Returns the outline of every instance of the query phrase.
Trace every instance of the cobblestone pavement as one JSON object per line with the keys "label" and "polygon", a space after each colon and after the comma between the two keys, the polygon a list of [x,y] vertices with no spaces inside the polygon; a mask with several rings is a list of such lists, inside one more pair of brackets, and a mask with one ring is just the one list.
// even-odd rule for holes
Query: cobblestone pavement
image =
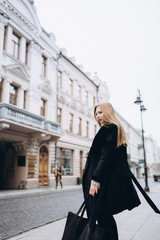
{"label": "cobblestone pavement", "polygon": [[73,190],[71,191],[58,192],[50,193],[42,193],[37,195],[25,196],[3,199],[0,200],[0,239],[6,239],[17,234],[36,227],[44,225],[55,220],[60,219],[66,216],[69,210],[73,211],[77,211],[78,208],[83,199],[82,190]]}
{"label": "cobblestone pavement", "polygon": [[[141,204],[139,207],[135,208],[131,211],[124,211],[114,216],[117,223],[119,236],[119,240],[160,240],[160,215],[155,213],[151,207],[148,204],[139,191],[139,195],[141,200]],[[52,240],[50,239],[58,240],[62,239],[62,235],[64,230],[64,227],[66,222],[66,218],[62,219],[32,230],[33,231],[26,231],[25,233],[17,235],[8,239],[12,240]],[[153,182],[153,179],[149,179],[149,183],[150,191],[148,194],[155,203],[160,210],[160,182]],[[139,180],[144,188],[144,179]]]}

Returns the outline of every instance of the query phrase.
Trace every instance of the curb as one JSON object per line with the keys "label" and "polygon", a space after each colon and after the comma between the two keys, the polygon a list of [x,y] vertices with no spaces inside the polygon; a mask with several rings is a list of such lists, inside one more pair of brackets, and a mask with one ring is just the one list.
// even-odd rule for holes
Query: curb
{"label": "curb", "polygon": [[[52,188],[48,188],[40,189],[38,188],[30,190],[25,189],[17,190],[5,190],[5,191],[4,195],[0,190],[0,200],[3,199],[13,198],[18,197],[27,196],[36,195],[40,195],[46,193],[55,193],[59,192],[58,193],[62,192],[71,191],[71,190],[74,191],[82,189],[82,185],[74,185],[72,186],[67,186],[62,189],[55,189],[54,187]],[[13,193],[10,192],[12,191]]]}

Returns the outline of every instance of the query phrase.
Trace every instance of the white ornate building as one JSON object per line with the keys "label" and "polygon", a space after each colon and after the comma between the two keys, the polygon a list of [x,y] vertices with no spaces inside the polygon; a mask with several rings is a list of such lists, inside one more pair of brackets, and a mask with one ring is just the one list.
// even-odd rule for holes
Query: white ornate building
{"label": "white ornate building", "polygon": [[[1,12],[0,19],[0,122],[0,176],[1,188],[17,188],[20,182],[24,180],[25,188],[33,188],[42,185],[53,185],[55,167],[61,164],[63,169],[64,179],[65,184],[76,183],[77,177],[82,174],[83,162],[96,130],[96,124],[93,119],[93,106],[98,100],[98,94],[102,89],[108,91],[104,84],[96,77],[92,80],[88,73],[84,73],[82,67],[75,64],[73,59],[67,58],[64,53],[56,44],[54,35],[45,31],[41,26],[37,17],[36,10],[33,1],[25,0],[21,1],[17,0],[0,1],[0,8]],[[109,95],[107,91],[105,100],[108,100]],[[60,124],[62,130],[60,133]]]}
{"label": "white ornate building", "polygon": [[[25,188],[35,188],[42,185],[47,186],[54,186],[54,173],[57,166],[61,165],[63,170],[63,180],[64,184],[77,184],[77,177],[81,177],[85,162],[86,156],[94,136],[98,128],[93,116],[93,111],[94,105],[100,102],[109,100],[109,92],[106,84],[97,77],[91,78],[90,74],[85,72],[82,65],[77,65],[74,58],[67,57],[64,49],[60,49],[56,44],[55,37],[52,33],[47,33],[41,26],[37,16],[34,1],[24,0],[0,0],[0,188],[17,188],[22,180]],[[119,116],[124,124],[129,140],[128,154],[130,161],[134,163],[137,168],[141,154],[137,147],[141,144],[140,134],[121,117]],[[152,155],[151,150],[149,150],[150,156]]]}

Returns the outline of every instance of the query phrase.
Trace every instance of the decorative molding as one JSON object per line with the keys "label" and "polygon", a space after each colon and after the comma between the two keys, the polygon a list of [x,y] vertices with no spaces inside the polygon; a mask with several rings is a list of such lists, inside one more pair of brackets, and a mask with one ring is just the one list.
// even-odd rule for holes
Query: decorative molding
{"label": "decorative molding", "polygon": [[0,15],[0,28],[4,30],[4,27],[7,25],[8,19],[7,20],[4,16]]}
{"label": "decorative molding", "polygon": [[63,104],[66,105],[69,103],[68,99],[64,94],[63,96],[62,94],[58,96],[58,101]]}
{"label": "decorative molding", "polygon": [[48,81],[43,83],[39,85],[38,84],[38,88],[42,91],[45,92],[50,95],[54,93],[54,92],[49,82],[50,81]]}
{"label": "decorative molding", "polygon": [[31,52],[34,51],[38,54],[42,54],[42,48],[38,43],[38,42],[33,39],[30,41],[30,46]]}
{"label": "decorative molding", "polygon": [[1,1],[0,4],[1,9],[2,9],[8,17],[18,25],[22,27],[21,28],[32,35],[35,34],[37,37],[39,34],[39,30],[37,26],[35,26],[27,19],[18,11],[17,10],[14,6],[7,1],[8,2],[4,1]]}
{"label": "decorative molding", "polygon": [[11,144],[14,146],[14,147],[16,151],[25,151],[26,150],[28,146],[28,142],[27,141],[23,141],[21,142],[16,142]]}
{"label": "decorative molding", "polygon": [[5,70],[10,71],[15,74],[20,76],[21,77],[22,77],[27,80],[29,81],[30,77],[30,76],[26,70],[23,66],[24,65],[16,64],[13,64],[9,65],[3,66]]}

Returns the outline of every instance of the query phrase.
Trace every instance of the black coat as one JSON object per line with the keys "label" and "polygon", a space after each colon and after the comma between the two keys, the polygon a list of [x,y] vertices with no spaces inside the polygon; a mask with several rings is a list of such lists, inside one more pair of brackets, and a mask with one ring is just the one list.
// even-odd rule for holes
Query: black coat
{"label": "black coat", "polygon": [[83,176],[83,187],[84,197],[88,196],[91,180],[95,180],[101,184],[97,197],[96,204],[98,211],[101,216],[110,215],[116,214],[126,209],[130,210],[139,205],[140,201],[131,179],[130,172],[127,160],[127,156],[126,147],[123,145],[117,148],[117,126],[114,124],[108,124],[100,128],[94,139],[91,147],[89,152]]}

